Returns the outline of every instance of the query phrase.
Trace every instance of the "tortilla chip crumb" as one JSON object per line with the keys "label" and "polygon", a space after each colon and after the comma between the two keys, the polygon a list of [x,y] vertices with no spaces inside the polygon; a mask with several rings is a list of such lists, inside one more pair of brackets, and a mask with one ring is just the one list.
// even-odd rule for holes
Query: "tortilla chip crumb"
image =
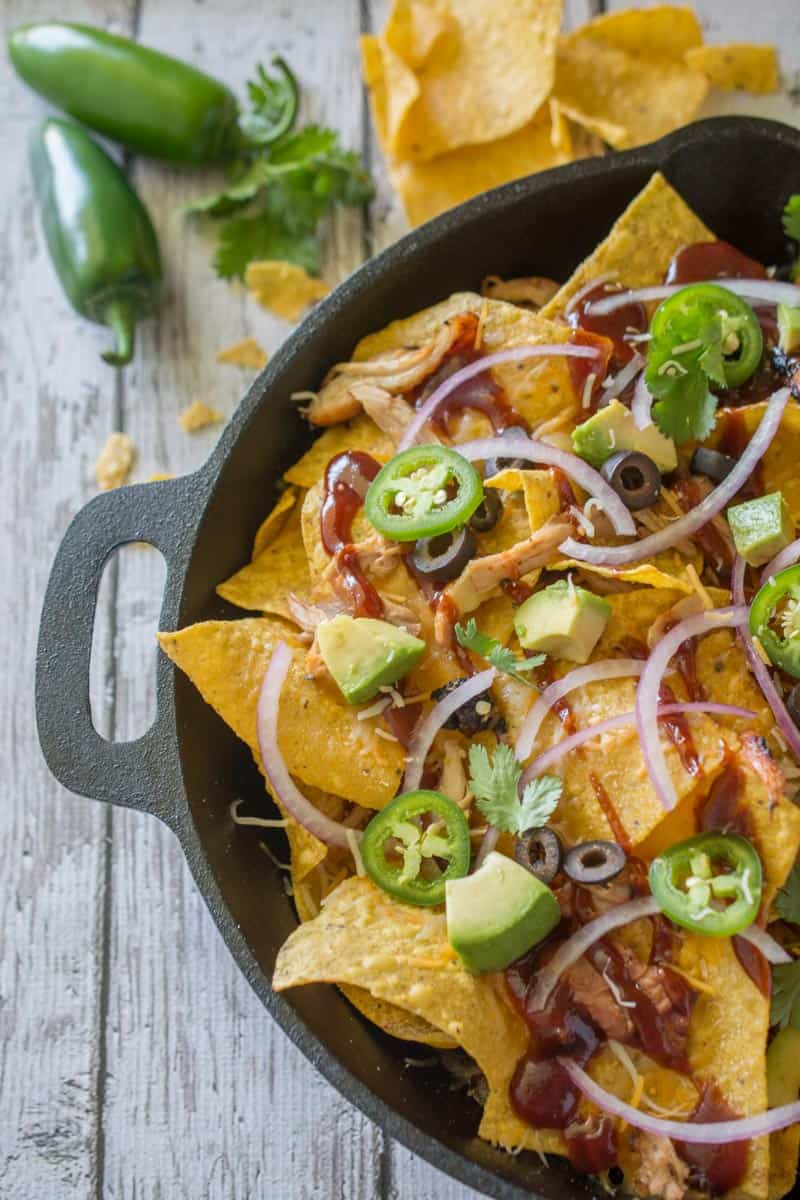
{"label": "tortilla chip crumb", "polygon": [[147,477],[147,481],[152,483],[170,480],[174,478],[174,474],[167,472],[156,472]]}
{"label": "tortilla chip crumb", "polygon": [[264,369],[268,361],[268,355],[253,337],[248,337],[216,353],[216,362],[258,370]]}
{"label": "tortilla chip crumb", "polygon": [[310,276],[305,269],[289,262],[274,260],[263,260],[250,263],[246,269],[245,282],[252,295],[261,305],[286,321],[297,322],[309,305],[327,295],[331,289],[324,281]]}
{"label": "tortilla chip crumb", "polygon": [[99,455],[94,468],[95,479],[101,490],[108,491],[123,485],[127,480],[136,456],[135,446],[130,438],[124,433],[115,432],[110,434]]}
{"label": "tortilla chip crumb", "polygon": [[221,413],[198,399],[179,414],[179,421],[183,430],[188,433],[193,433],[220,422],[223,418]]}

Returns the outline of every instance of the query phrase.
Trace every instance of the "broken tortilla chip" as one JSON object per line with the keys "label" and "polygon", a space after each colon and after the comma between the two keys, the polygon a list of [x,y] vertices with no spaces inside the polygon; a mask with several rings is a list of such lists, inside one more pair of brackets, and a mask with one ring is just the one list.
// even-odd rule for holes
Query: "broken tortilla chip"
{"label": "broken tortilla chip", "polygon": [[700,45],[687,51],[685,59],[688,66],[704,74],[712,86],[724,90],[739,90],[755,94],[766,94],[778,91],[780,86],[780,73],[777,55],[774,46],[746,44]]}
{"label": "broken tortilla chip", "polygon": [[[796,468],[800,457],[800,406],[790,402],[785,409],[779,430],[769,446],[758,468],[761,487],[765,493],[780,491],[783,495],[795,525],[800,524],[800,474]],[[733,410],[725,408],[718,410],[715,429],[704,444],[715,448],[731,430],[749,439],[757,428],[766,409],[766,401],[743,406]]]}
{"label": "broken tortilla chip", "polygon": [[289,594],[302,601],[308,600],[311,584],[308,564],[301,531],[301,508],[296,504],[284,524],[253,561],[217,587],[217,593],[230,603],[244,609],[277,615],[291,621],[295,621],[288,601]]}
{"label": "broken tortilla chip", "polygon": [[179,421],[183,430],[188,433],[193,433],[220,422],[223,418],[221,413],[199,400],[196,400],[179,414]]}
{"label": "broken tortilla chip", "polygon": [[261,524],[255,535],[251,557],[254,561],[279,532],[288,517],[288,515],[297,502],[300,495],[300,489],[289,485],[280,495],[274,507]]}
{"label": "broken tortilla chip", "polygon": [[386,43],[414,72],[424,64],[439,41],[449,33],[457,35],[457,26],[447,4],[421,0],[395,0],[390,13],[383,35]]}
{"label": "broken tortilla chip", "polygon": [[576,31],[597,41],[636,56],[663,59],[680,62],[691,49],[702,44],[702,30],[696,15],[689,6],[660,5],[647,8],[627,8],[599,15]]}
{"label": "broken tortilla chip", "polygon": [[253,261],[246,267],[245,278],[246,286],[257,301],[276,315],[289,322],[297,322],[308,306],[327,295],[331,288],[322,280],[311,276],[304,268],[289,262],[273,260]]}
{"label": "broken tortilla chip", "polygon": [[383,462],[387,461],[395,452],[394,443],[389,435],[380,430],[373,420],[363,412],[349,422],[332,426],[319,435],[309,449],[284,475],[286,482],[308,489],[320,481],[331,458],[347,450],[360,450]]}
{"label": "broken tortilla chip", "polygon": [[96,481],[102,491],[112,490],[125,484],[135,461],[136,453],[134,444],[128,435],[115,431],[109,435],[95,463],[94,472]]}
{"label": "broken tortilla chip", "polygon": [[216,353],[216,362],[258,370],[264,369],[268,361],[268,355],[253,337],[248,337]]}

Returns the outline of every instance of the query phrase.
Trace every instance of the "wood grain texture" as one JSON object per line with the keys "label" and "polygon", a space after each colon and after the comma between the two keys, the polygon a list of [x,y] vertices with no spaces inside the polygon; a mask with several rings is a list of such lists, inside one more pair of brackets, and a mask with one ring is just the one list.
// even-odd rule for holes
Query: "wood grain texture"
{"label": "wood grain texture", "polygon": [[[0,336],[0,487],[3,509],[0,651],[4,660],[2,754],[6,792],[0,811],[0,1200],[256,1200],[289,1197],[293,1200],[473,1200],[477,1196],[390,1141],[321,1079],[268,1018],[230,961],[171,835],[151,819],[70,797],[49,779],[36,746],[31,689],[37,617],[49,563],[68,519],[92,493],[91,466],[108,431],[123,427],[139,447],[134,478],[192,470],[206,458],[220,428],[189,436],[177,424],[178,411],[199,398],[230,415],[252,375],[214,362],[216,350],[249,334],[273,351],[289,329],[213,275],[208,234],[180,217],[179,205],[215,179],[136,162],[132,173],[159,229],[168,279],[163,315],[142,329],[140,353],[120,384],[98,358],[104,332],[73,317],[57,289],[34,212],[24,155],[29,126],[44,107],[6,71],[0,77],[4,119],[0,134],[5,186],[0,197],[0,271],[6,304]],[[382,26],[389,0],[306,0],[302,5],[241,0],[62,0],[58,15],[105,25],[192,60],[240,89],[254,61],[280,51],[297,67],[305,88],[304,116],[338,126],[346,144],[365,150],[379,185],[368,219],[349,211],[331,224],[324,275],[333,283],[403,232],[403,218],[391,194],[361,92],[357,35]],[[98,726],[122,739],[137,735],[152,717],[153,631],[158,613],[164,566],[154,550],[132,546],[116,558],[103,581],[92,683]],[[788,87],[779,98],[718,97],[712,111],[750,111],[800,122],[790,95],[800,80],[800,11],[795,0],[774,0],[759,13],[758,39],[779,38]],[[754,36],[749,0],[704,0],[696,6],[712,41]],[[4,0],[3,19],[8,26],[42,15],[36,0]],[[600,6],[592,0],[567,0],[566,21],[578,24]]]}

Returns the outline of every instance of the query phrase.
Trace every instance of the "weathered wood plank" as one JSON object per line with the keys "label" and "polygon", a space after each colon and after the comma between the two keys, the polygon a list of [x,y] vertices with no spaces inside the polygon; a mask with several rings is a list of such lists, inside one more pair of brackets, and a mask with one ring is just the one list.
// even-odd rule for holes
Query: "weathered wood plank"
{"label": "weathered wood plank", "polygon": [[[0,102],[4,116],[0,136],[4,181],[0,203],[0,277],[4,301],[0,374],[0,503],[3,513],[0,650],[4,667],[0,681],[0,701],[5,715],[0,742],[6,789],[0,812],[0,921],[3,932],[0,954],[0,1194],[27,1200],[48,1195],[83,1200],[94,1193],[98,1169],[97,1089],[103,1061],[96,1032],[101,1002],[108,812],[98,805],[68,795],[48,776],[35,737],[32,691],[38,616],[50,561],[70,517],[92,494],[91,464],[114,420],[115,394],[114,372],[100,361],[97,350],[102,334],[69,311],[50,266],[34,203],[27,164],[27,140],[33,123],[45,114],[45,106],[6,68],[0,77]],[[131,28],[133,5],[125,0],[65,0],[59,11],[67,18]],[[10,0],[3,7],[2,23],[6,29],[36,16],[28,2]]]}

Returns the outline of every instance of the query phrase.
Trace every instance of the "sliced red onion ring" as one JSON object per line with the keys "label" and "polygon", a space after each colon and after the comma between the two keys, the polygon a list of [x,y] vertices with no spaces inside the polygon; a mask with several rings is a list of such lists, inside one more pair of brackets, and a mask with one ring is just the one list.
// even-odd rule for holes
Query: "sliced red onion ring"
{"label": "sliced red onion ring", "polygon": [[499,839],[499,831],[496,827],[489,825],[484,835],[472,867],[473,872],[479,868],[485,859],[495,848]]}
{"label": "sliced red onion ring", "polygon": [[257,732],[260,755],[267,779],[276,798],[291,816],[317,838],[327,844],[349,848],[348,834],[352,834],[352,830],[322,813],[301,793],[294,783],[281,753],[278,741],[278,716],[281,691],[292,661],[292,654],[288,645],[281,640],[276,646],[264,677],[259,696],[257,711]]}
{"label": "sliced red onion ring", "polygon": [[773,576],[797,562],[800,557],[800,537],[783,549],[764,567],[760,579],[762,587]]}
{"label": "sliced red onion ring", "polygon": [[662,680],[673,656],[686,640],[717,629],[743,625],[748,619],[748,610],[744,605],[708,611],[685,618],[663,636],[651,651],[637,688],[636,717],[645,764],[651,781],[665,809],[672,810],[678,801],[666,763],[658,731],[659,693]]}
{"label": "sliced red onion ring", "polygon": [[498,352],[478,359],[457,371],[442,382],[414,415],[397,446],[398,453],[414,444],[423,428],[440,404],[455,390],[465,382],[497,365],[540,357],[563,357],[596,358],[599,352],[595,347],[564,343],[521,346]]}
{"label": "sliced red onion ring", "polygon": [[644,367],[645,359],[635,351],[630,361],[615,375],[603,381],[603,389],[605,396],[611,398],[620,396],[625,389]]}
{"label": "sliced red onion ring", "polygon": [[[538,756],[526,769],[521,778],[521,783],[525,784],[584,743],[606,733],[636,723],[636,711],[629,711],[593,724],[560,741]],[[758,715],[752,710],[737,706],[712,702],[680,702],[657,707],[657,715],[659,719],[672,715],[698,713],[736,717],[747,719]]]}
{"label": "sliced red onion ring", "polygon": [[613,907],[586,924],[559,946],[552,958],[538,971],[534,988],[530,998],[531,1007],[536,1011],[544,1008],[561,975],[579,960],[596,941],[615,929],[639,919],[657,914],[661,911],[653,896],[645,896]]}
{"label": "sliced red onion ring", "polygon": [[741,488],[765,453],[776,434],[790,396],[789,388],[783,388],[772,394],[759,426],[741,457],[728,476],[690,512],[656,533],[629,544],[615,547],[588,545],[569,537],[559,548],[564,554],[579,561],[601,566],[620,566],[650,558],[694,534],[722,510]]}
{"label": "sliced red onion ring", "polygon": [[759,950],[770,964],[785,964],[793,961],[791,955],[772,936],[759,926],[753,924],[738,935],[746,940]]}
{"label": "sliced red onion ring", "polygon": [[654,398],[647,387],[644,372],[637,381],[631,404],[631,411],[636,429],[643,430],[652,424],[652,416],[651,412]]}
{"label": "sliced red onion ring", "polygon": [[614,277],[610,271],[590,279],[576,292],[572,295],[566,306],[565,313],[569,314],[575,310],[589,293],[604,283],[612,284],[622,290],[622,285],[616,282]]}
{"label": "sliced red onion ring", "polygon": [[527,714],[520,729],[515,746],[515,756],[522,763],[531,753],[543,721],[554,704],[569,692],[594,682],[626,676],[639,676],[644,668],[644,662],[634,658],[601,660],[575,669],[546,687]]}
{"label": "sliced red onion ring", "polygon": [[[752,672],[775,718],[776,723],[794,756],[800,760],[800,731],[790,715],[768,667],[757,650],[748,626],[744,624],[738,629],[738,634]],[[732,597],[735,605],[744,605],[744,583],[745,561],[738,555],[733,568],[731,581]]]}
{"label": "sliced red onion ring", "polygon": [[[740,279],[719,278],[702,282],[710,283],[721,286],[738,295],[765,304],[785,303],[791,305],[800,305],[800,287],[784,282],[759,279]],[[598,316],[610,314],[619,308],[638,301],[644,303],[662,300],[685,288],[685,283],[684,284],[658,285],[616,293],[592,302],[587,306],[587,315]]]}
{"label": "sliced red onion ring", "polygon": [[511,437],[479,439],[461,444],[456,447],[459,454],[471,461],[488,459],[493,457],[519,459],[559,467],[587,493],[597,499],[611,522],[615,532],[621,535],[636,533],[636,527],[629,511],[616,493],[598,471],[576,455],[520,433],[519,437]]}
{"label": "sliced red onion ring", "polygon": [[621,1118],[633,1127],[657,1136],[663,1136],[686,1143],[706,1145],[720,1145],[729,1142],[745,1141],[783,1129],[800,1121],[800,1100],[747,1117],[724,1121],[701,1123],[678,1121],[657,1117],[634,1107],[600,1086],[581,1068],[569,1058],[558,1058],[559,1063],[586,1098],[611,1115]]}
{"label": "sliced red onion ring", "polygon": [[436,735],[448,719],[463,705],[489,688],[496,676],[496,668],[488,668],[464,681],[441,699],[415,729],[410,745],[403,785],[404,791],[413,791],[419,788],[427,755]]}

